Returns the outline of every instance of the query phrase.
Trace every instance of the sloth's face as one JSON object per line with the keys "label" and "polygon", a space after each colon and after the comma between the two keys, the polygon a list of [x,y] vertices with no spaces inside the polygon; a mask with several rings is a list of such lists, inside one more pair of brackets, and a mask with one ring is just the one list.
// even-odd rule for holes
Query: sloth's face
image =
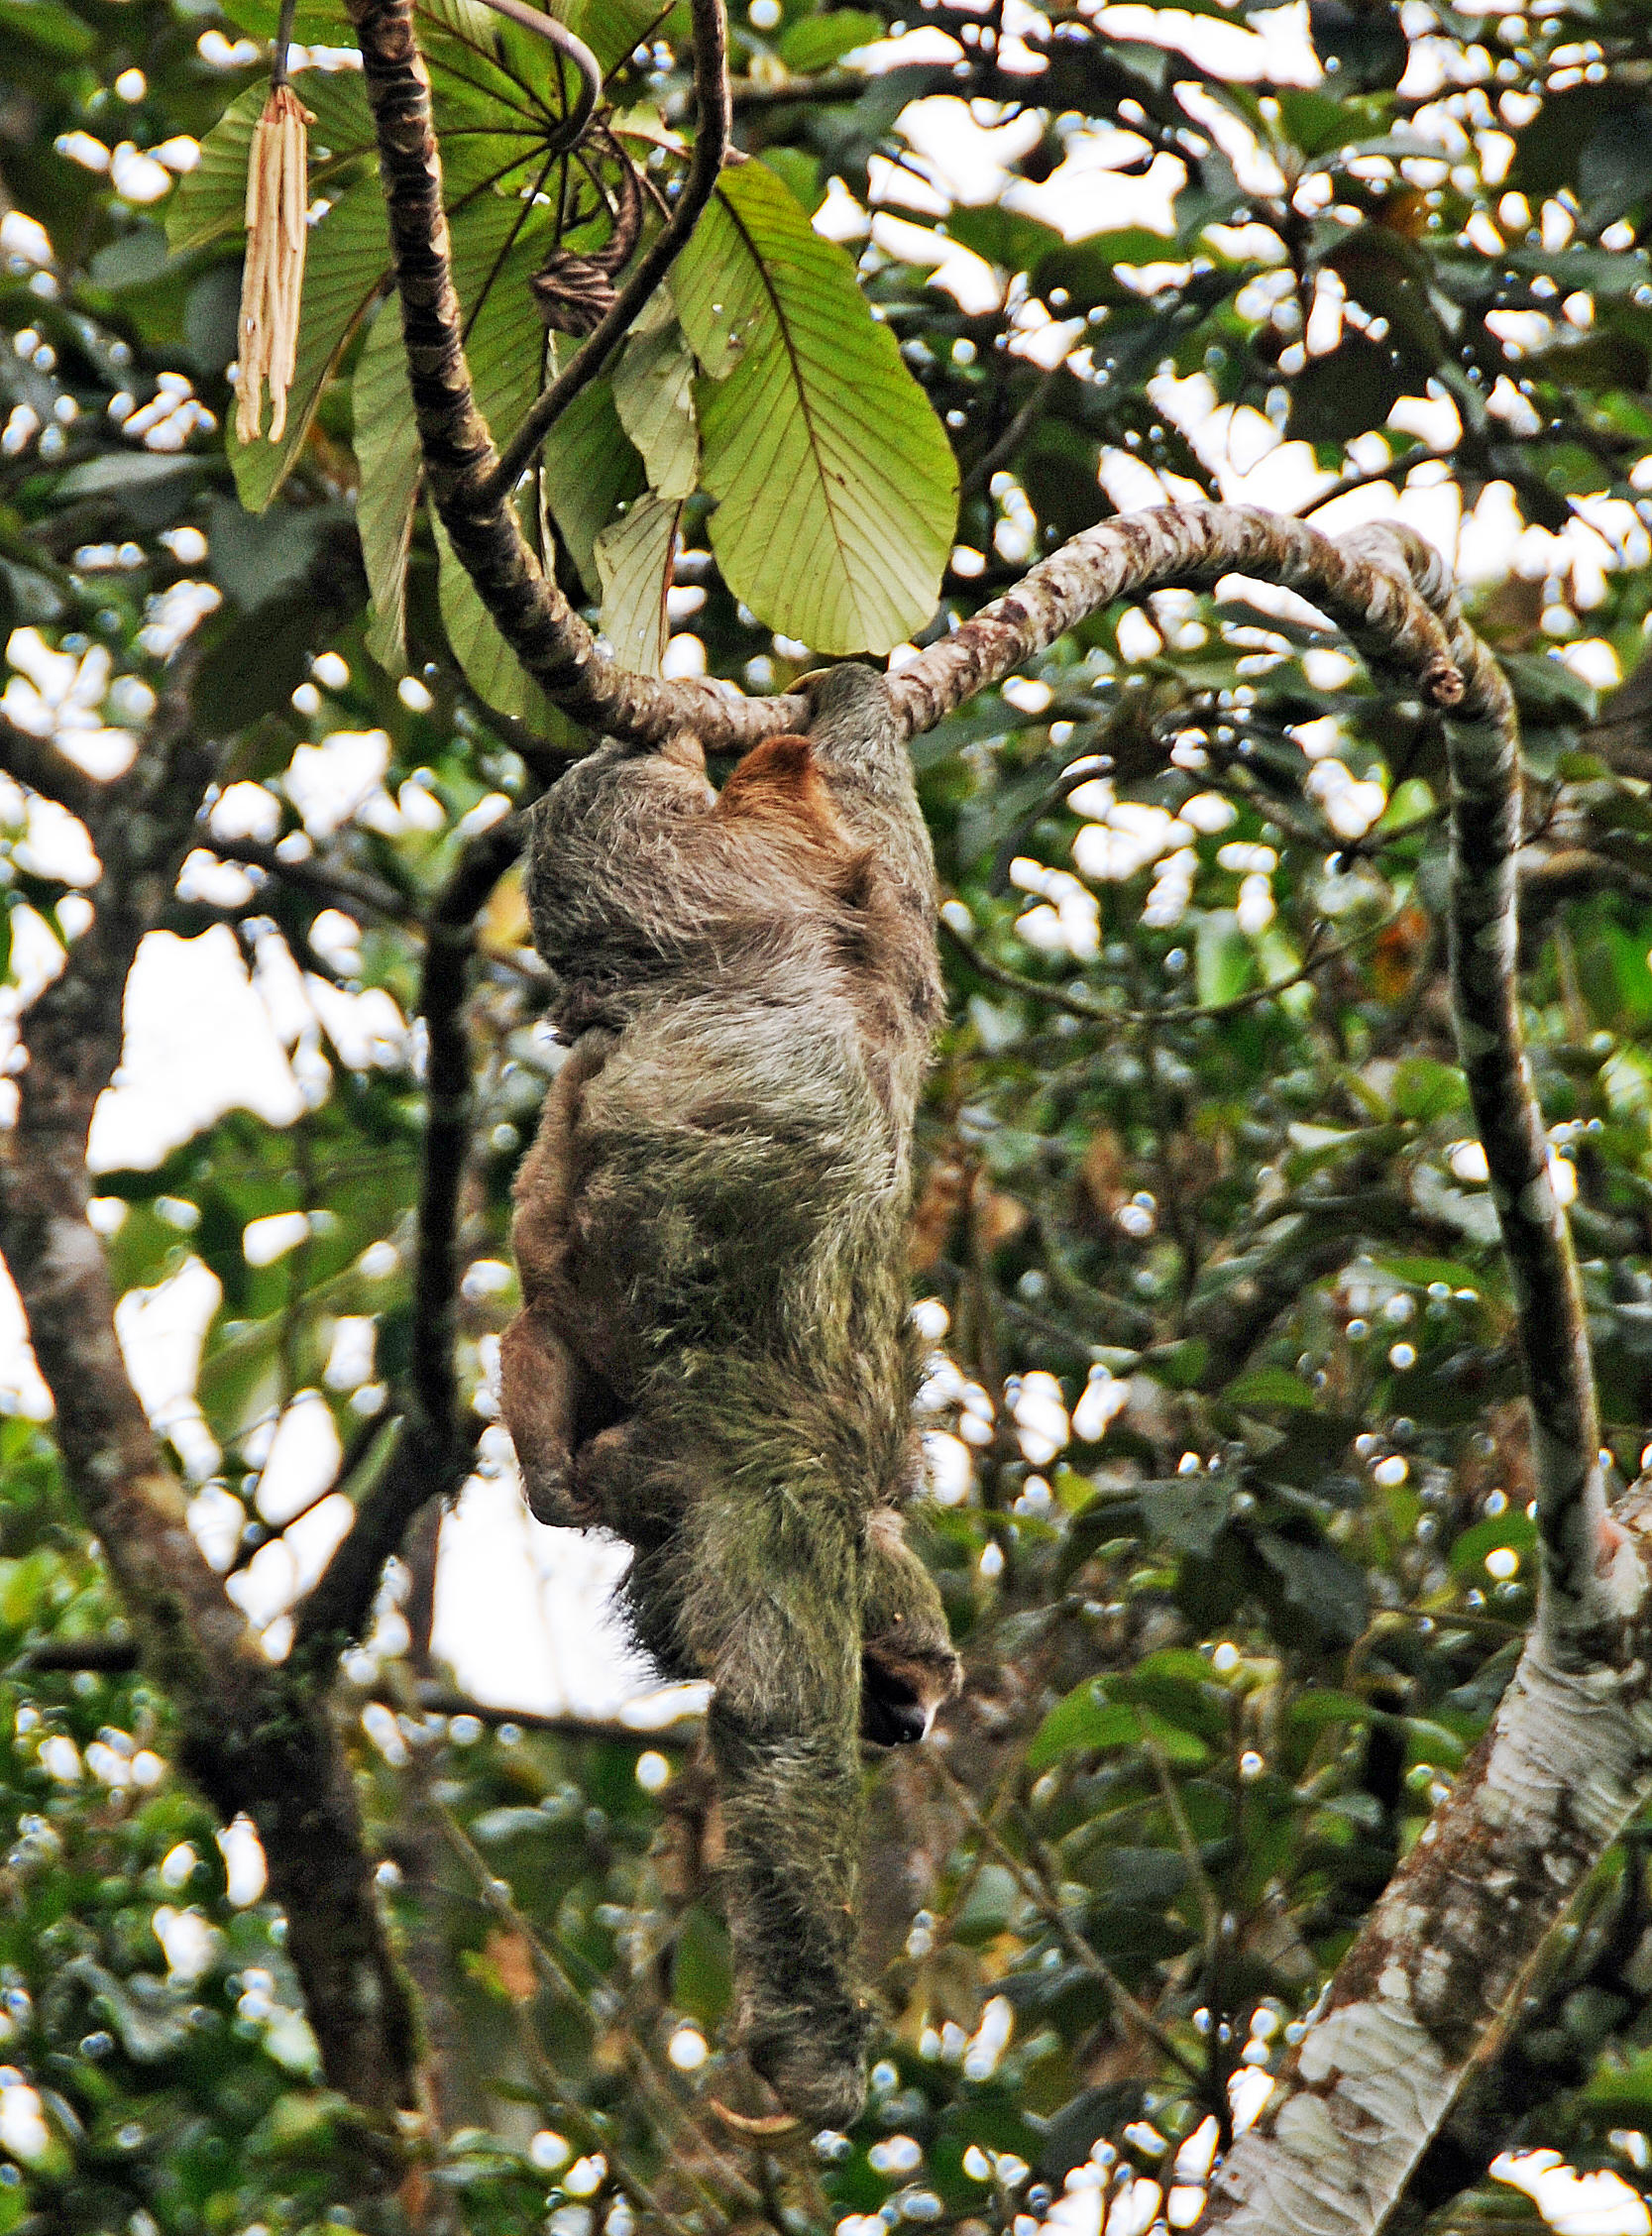
{"label": "sloth's face", "polygon": [[927,1737],[937,1707],[957,1688],[956,1664],[931,1666],[928,1662],[869,1652],[863,1655],[860,1728],[862,1738],[880,1747],[916,1743]]}

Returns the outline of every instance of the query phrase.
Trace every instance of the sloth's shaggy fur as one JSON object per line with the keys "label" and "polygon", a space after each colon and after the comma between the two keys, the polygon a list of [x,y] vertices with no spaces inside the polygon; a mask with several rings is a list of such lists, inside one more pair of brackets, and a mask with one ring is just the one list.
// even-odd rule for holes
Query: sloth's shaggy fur
{"label": "sloth's shaggy fur", "polygon": [[573,1043],[518,1183],[514,1242],[524,1301],[502,1344],[503,1404],[533,1510],[543,1519],[607,1525],[636,1549],[625,1592],[633,1630],[662,1671],[714,1680],[711,1733],[721,1793],[741,2041],[786,2104],[814,2124],[845,2124],[861,2106],[867,2012],[855,1978],[853,1910],[861,1838],[858,1739],[915,1739],[958,1679],[937,1591],[903,1536],[900,1509],[920,1470],[911,1409],[919,1364],[905,1284],[914,1112],[940,1007],[931,852],[902,741],[879,677],[851,664],[815,679],[810,736],[770,738],[743,757],[717,795],[692,739],[647,754],[610,741],[568,773],[536,812],[528,886],[536,945],[557,980],[550,1014]]}

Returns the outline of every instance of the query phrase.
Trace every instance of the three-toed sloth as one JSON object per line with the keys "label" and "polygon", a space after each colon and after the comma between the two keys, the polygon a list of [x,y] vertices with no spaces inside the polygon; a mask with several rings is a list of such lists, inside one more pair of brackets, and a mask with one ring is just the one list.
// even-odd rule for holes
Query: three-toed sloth
{"label": "three-toed sloth", "polygon": [[920,1359],[907,1305],[907,1242],[915,1108],[940,1008],[932,853],[888,693],[872,670],[848,664],[811,681],[811,734],[765,739],[715,792],[692,739],[647,752],[609,741],[564,776],[535,812],[527,885],[536,946],[556,978],[550,1015],[572,1045],[517,1183],[513,1239],[524,1302],[502,1341],[502,1402],[531,1508],[541,1520],[606,1525],[635,1548],[624,1594],[634,1635],[663,1673],[713,1680],[710,1731],[723,1813],[740,2042],[789,2109],[817,2125],[843,2125],[860,2109],[868,2013],[856,1983],[854,1902],[861,1839],[859,1740],[917,1740],[959,1677],[937,1590],[903,1536],[901,1509],[921,1470],[911,1409]]}

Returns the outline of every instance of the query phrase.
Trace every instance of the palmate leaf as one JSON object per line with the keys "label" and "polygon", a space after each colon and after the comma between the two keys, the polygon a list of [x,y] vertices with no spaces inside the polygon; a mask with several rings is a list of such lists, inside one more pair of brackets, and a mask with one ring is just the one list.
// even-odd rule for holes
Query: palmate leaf
{"label": "palmate leaf", "polygon": [[[176,256],[231,239],[239,242],[243,234],[247,168],[254,128],[269,91],[263,79],[245,89],[201,141],[201,159],[195,170],[182,178],[165,205],[165,219],[168,248]],[[362,78],[358,73],[306,70],[294,78],[294,87],[315,119],[308,133],[309,182],[312,194],[329,192],[351,174],[351,167],[369,159],[377,163],[374,130]]]}
{"label": "palmate leaf", "polygon": [[[418,436],[402,348],[399,310],[392,302],[381,312],[356,370],[353,391],[355,448],[362,484],[357,515],[373,610],[368,648],[385,666],[398,673],[403,657],[405,572],[421,476]],[[492,424],[512,425],[536,392],[544,344],[537,320],[523,316],[528,277],[542,253],[542,222],[529,231],[522,206],[488,196],[455,214],[451,244],[456,284],[466,310],[486,290],[472,322],[468,352],[479,406]]]}
{"label": "palmate leaf", "polygon": [[815,234],[801,205],[761,163],[728,169],[672,277],[681,321],[709,378],[697,383],[704,488],[719,502],[709,530],[725,582],[768,625],[827,653],[887,652],[933,615],[956,520],[957,471],[949,442],[887,330],[872,319],[844,251]]}

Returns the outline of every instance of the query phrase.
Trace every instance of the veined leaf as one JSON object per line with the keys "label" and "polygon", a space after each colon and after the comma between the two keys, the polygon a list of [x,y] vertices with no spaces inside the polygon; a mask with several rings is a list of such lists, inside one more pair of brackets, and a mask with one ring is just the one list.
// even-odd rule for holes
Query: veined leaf
{"label": "veined leaf", "polygon": [[557,719],[543,693],[523,669],[493,622],[432,507],[431,520],[439,557],[438,598],[442,619],[455,659],[478,696],[498,714],[524,722],[542,736],[558,735]]}
{"label": "veined leaf", "polygon": [[430,73],[435,121],[443,149],[445,200],[450,212],[479,190],[486,194],[498,185],[543,184],[547,141],[557,132],[574,89],[573,71],[559,61],[545,41],[488,11],[479,0],[418,0],[416,28]]}
{"label": "veined leaf", "polygon": [[466,348],[477,405],[499,441],[505,439],[540,390],[545,366],[545,333],[533,306],[528,280],[543,259],[549,241],[549,223],[541,211],[524,212],[521,203],[489,194],[454,212],[450,220],[454,280],[468,324]]}
{"label": "veined leaf", "polygon": [[[353,388],[354,438],[362,484],[357,515],[374,614],[368,632],[369,649],[390,672],[399,672],[403,660],[405,573],[420,481],[419,439],[406,373],[399,305],[387,304],[376,322],[357,368]],[[542,247],[537,233],[511,232],[522,225],[520,207],[492,197],[458,213],[453,223],[453,266],[458,292],[467,309],[484,288],[487,293],[472,321],[467,352],[479,406],[493,424],[513,425],[537,390],[544,345],[537,321],[522,316],[527,277]]]}
{"label": "veined leaf", "polygon": [[889,650],[933,615],[955,524],[957,473],[949,443],[887,330],[873,320],[844,250],[817,235],[793,195],[759,163],[728,170],[673,275],[681,322],[709,378],[697,384],[705,489],[720,502],[709,529],[726,583],[769,625],[829,654]]}
{"label": "veined leaf", "polygon": [[652,675],[660,674],[667,634],[666,599],[671,558],[682,505],[651,494],[636,501],[624,517],[605,529],[596,542],[596,559],[605,591],[601,626],[621,666]]}
{"label": "veined leaf", "polygon": [[[247,169],[254,127],[267,97],[268,86],[261,82],[245,89],[204,137],[197,169],[181,178],[165,209],[167,245],[174,256],[244,234]],[[376,144],[363,81],[359,73],[306,70],[294,77],[293,88],[316,119],[308,132],[309,183],[312,194],[340,178],[349,167],[376,155]]]}
{"label": "veined leaf", "polygon": [[590,46],[606,72],[627,56],[670,10],[657,0],[558,0],[554,13]]}
{"label": "veined leaf", "polygon": [[699,463],[698,433],[692,390],[695,360],[675,319],[654,329],[631,334],[613,376],[613,395],[619,422],[643,458],[650,489],[662,500],[685,500],[696,487]]}
{"label": "veined leaf", "polygon": [[392,674],[404,667],[405,614],[405,574],[421,476],[421,462],[404,354],[399,301],[392,297],[379,313],[357,366],[353,386],[354,446],[362,481],[356,516],[368,579],[372,615],[366,637],[370,653]]}
{"label": "veined leaf", "polygon": [[362,315],[385,280],[389,256],[386,216],[376,174],[350,187],[310,231],[303,281],[296,370],[289,395],[286,429],[279,443],[261,438],[243,445],[230,424],[227,447],[238,494],[247,510],[260,511],[270,503],[303,445],[321,393]]}
{"label": "veined leaf", "polygon": [[561,541],[570,554],[589,593],[600,589],[595,543],[621,501],[639,494],[646,484],[642,460],[617,418],[611,383],[598,379],[579,394],[554,426],[543,451],[542,489]]}
{"label": "veined leaf", "polygon": [[885,20],[866,11],[847,8],[806,18],[788,27],[780,39],[780,54],[790,70],[805,74],[826,69],[856,48],[878,41],[888,35]]}

